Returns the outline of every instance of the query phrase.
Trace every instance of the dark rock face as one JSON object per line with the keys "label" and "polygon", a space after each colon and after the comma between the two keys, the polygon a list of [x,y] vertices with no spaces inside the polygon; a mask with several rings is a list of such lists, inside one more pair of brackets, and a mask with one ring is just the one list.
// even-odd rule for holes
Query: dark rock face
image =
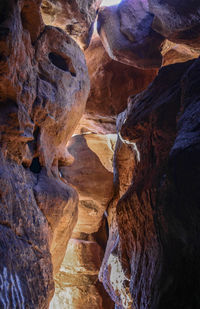
{"label": "dark rock face", "polygon": [[198,0],[186,1],[188,0],[179,1],[181,0],[174,1],[170,0],[164,1],[152,0],[148,0],[149,4],[149,8],[150,12],[154,14],[153,29],[165,37],[174,42],[187,44],[193,47],[200,47],[199,38],[199,34],[200,24],[199,20],[200,14],[200,4]]}
{"label": "dark rock face", "polygon": [[102,0],[77,0],[69,1],[61,0],[57,1],[47,0],[43,0],[41,8],[43,17],[46,24],[55,26],[61,28],[83,47],[84,49],[88,47],[93,31],[93,24],[96,17],[97,11]]}
{"label": "dark rock face", "polygon": [[53,295],[54,286],[52,273],[58,270],[64,256],[67,244],[77,220],[77,211],[78,197],[76,191],[59,178],[58,165],[68,161],[68,154],[65,150],[65,146],[83,113],[89,90],[89,81],[84,56],[76,43],[60,29],[44,26],[40,14],[40,1],[10,1],[1,1],[0,8],[0,108],[1,112],[0,121],[0,148],[1,166],[0,179],[1,183],[0,238],[0,249],[1,253],[0,268],[0,308],[48,308],[50,299]]}
{"label": "dark rock face", "polygon": [[50,233],[47,220],[42,213],[38,206],[32,189],[37,181],[35,176],[29,171],[20,166],[14,162],[9,161],[4,158],[1,152],[1,158],[0,181],[1,186],[0,215],[0,253],[1,257],[0,266],[0,279],[1,283],[0,292],[0,308],[47,308],[54,291],[54,285],[52,275],[52,264],[49,250],[50,238]]}
{"label": "dark rock face", "polygon": [[[126,192],[120,199],[117,205],[116,212],[117,228],[120,238],[114,246],[110,241],[107,246],[111,246],[110,255],[113,251],[121,264],[121,268],[128,278],[126,282],[132,297],[131,304],[134,308],[198,308],[200,304],[199,296],[199,242],[198,238],[199,230],[199,163],[197,159],[199,155],[199,76],[200,60],[189,62],[169,66],[161,70],[153,83],[147,90],[131,99],[127,110],[118,118],[121,141],[117,145],[115,162],[120,176],[121,165],[119,160],[120,144],[123,141],[135,154],[134,164],[129,166],[132,171],[132,183]],[[108,274],[107,261],[101,271],[105,286],[111,286],[116,301],[117,291]],[[117,303],[120,308],[129,308],[118,298]],[[124,298],[129,299],[130,295],[128,291]],[[120,192],[120,183],[117,190]]]}

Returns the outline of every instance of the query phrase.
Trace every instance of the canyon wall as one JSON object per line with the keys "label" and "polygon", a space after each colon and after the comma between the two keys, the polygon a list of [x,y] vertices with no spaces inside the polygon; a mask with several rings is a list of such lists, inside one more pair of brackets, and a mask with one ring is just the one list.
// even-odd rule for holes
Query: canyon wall
{"label": "canyon wall", "polygon": [[0,246],[1,253],[0,274],[1,279],[0,300],[0,308],[47,308],[54,292],[53,272],[57,272],[64,257],[68,241],[78,218],[78,195],[76,191],[60,178],[59,171],[59,166],[69,161],[65,146],[71,136],[83,113],[89,91],[89,78],[84,56],[78,45],[65,33],[60,29],[44,25],[40,13],[40,1],[10,1],[0,1],[0,103],[1,113],[0,117],[1,137],[0,149],[1,163],[0,179],[1,183]]}
{"label": "canyon wall", "polygon": [[[0,174],[0,307],[7,309],[15,308],[52,309],[114,309],[196,309],[200,308],[199,277],[200,242],[199,237],[200,165],[200,103],[200,69],[199,50],[200,6],[197,0],[189,1],[122,0],[119,5],[100,7],[101,1],[2,0],[0,6],[0,154],[1,161]],[[92,36],[95,19],[98,14],[97,32]]]}

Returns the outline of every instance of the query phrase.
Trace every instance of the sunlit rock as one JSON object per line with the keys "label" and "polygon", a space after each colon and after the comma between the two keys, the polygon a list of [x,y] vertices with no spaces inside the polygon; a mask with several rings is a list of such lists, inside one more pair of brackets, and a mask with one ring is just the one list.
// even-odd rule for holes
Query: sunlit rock
{"label": "sunlit rock", "polygon": [[85,135],[77,135],[73,137],[68,145],[68,152],[74,157],[74,161],[72,165],[61,168],[62,177],[67,180],[67,182],[75,187],[79,195],[79,215],[78,222],[74,230],[74,233],[83,232],[88,234],[97,232],[100,226],[103,214],[105,212],[108,203],[112,197],[113,193],[113,179],[112,164],[114,148],[115,147],[116,135],[83,134]]}
{"label": "sunlit rock", "polygon": [[71,239],[68,246],[60,271],[55,279],[56,287],[55,295],[51,302],[50,309],[54,309],[58,308],[63,309],[67,308],[72,309],[88,308],[89,309],[113,309],[113,304],[105,294],[102,289],[98,280],[98,274],[103,256],[103,250],[96,242],[73,239]]}

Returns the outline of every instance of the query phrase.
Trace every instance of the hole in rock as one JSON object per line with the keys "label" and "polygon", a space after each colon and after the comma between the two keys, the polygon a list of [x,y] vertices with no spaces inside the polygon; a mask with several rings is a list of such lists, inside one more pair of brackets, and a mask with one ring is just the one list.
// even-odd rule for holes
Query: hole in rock
{"label": "hole in rock", "polygon": [[75,78],[76,74],[74,68],[72,66],[70,58],[69,60],[69,64],[67,60],[68,59],[66,59],[60,55],[54,52],[50,52],[49,55],[49,59],[53,65],[54,65],[60,69],[66,72],[70,72],[72,76],[74,76]]}
{"label": "hole in rock", "polygon": [[40,173],[41,169],[42,169],[41,165],[39,161],[39,159],[37,156],[35,159],[34,157],[30,166],[30,170],[34,173]]}

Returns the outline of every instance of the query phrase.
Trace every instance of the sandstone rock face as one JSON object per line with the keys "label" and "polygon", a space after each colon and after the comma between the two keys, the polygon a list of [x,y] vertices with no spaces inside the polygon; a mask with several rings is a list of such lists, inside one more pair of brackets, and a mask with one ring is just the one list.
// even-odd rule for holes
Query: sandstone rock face
{"label": "sandstone rock face", "polygon": [[42,213],[38,206],[34,195],[33,188],[37,180],[33,173],[26,170],[15,162],[6,160],[1,151],[0,155],[1,157],[0,182],[1,186],[0,195],[1,193],[0,208],[0,253],[1,257],[0,264],[0,280],[1,284],[0,291],[0,308],[47,308],[54,291],[54,286],[52,274],[52,264],[49,250],[50,236],[51,236],[48,225],[48,221]]}
{"label": "sandstone rock face", "polygon": [[[161,44],[164,40],[163,36],[155,32],[150,28],[152,21],[152,15],[148,13],[148,8],[144,7],[146,2],[139,1],[135,2],[129,1],[124,1],[119,8],[117,6],[107,7],[103,7],[100,11],[98,17],[98,29],[102,42],[110,57],[113,59],[132,66],[143,69],[159,68],[162,63],[162,57],[160,51]],[[141,28],[140,23],[142,22],[146,27]],[[139,5],[136,9],[137,10],[135,15],[135,5]]]}
{"label": "sandstone rock face", "polygon": [[[123,161],[120,161],[120,147],[122,141],[125,145],[123,147],[132,147],[132,157],[129,175],[133,178],[132,182],[117,204],[116,211],[117,226],[114,233],[119,233],[119,239],[112,243],[110,238],[107,247],[107,257],[105,256],[101,271],[101,277],[107,290],[120,308],[199,308],[200,301],[198,297],[199,267],[197,262],[199,254],[199,242],[198,238],[199,230],[198,218],[199,206],[199,163],[197,159],[199,155],[199,82],[199,72],[200,60],[173,65],[162,69],[150,87],[142,93],[129,100],[128,109],[119,116],[118,122],[120,143],[117,144],[115,160],[118,175],[122,178],[122,182],[117,186],[120,193],[120,187],[125,189],[122,171]],[[112,282],[112,272],[109,267],[110,260],[114,254],[119,274],[124,275],[122,279],[123,289],[116,287],[116,281]],[[111,220],[111,229],[115,226]],[[120,299],[123,292],[125,297]],[[124,293],[126,287],[128,293]]]}
{"label": "sandstone rock face", "polygon": [[[146,1],[139,0],[135,1],[129,0],[123,0],[118,6],[106,7],[102,7],[98,16],[98,29],[103,45],[111,58],[118,61],[135,67],[144,69],[153,68],[158,68],[162,65],[178,62],[183,62],[190,59],[197,58],[199,54],[199,33],[198,29],[200,25],[199,20],[199,4],[197,0],[192,3],[177,1],[170,1],[144,0]],[[173,51],[167,58],[169,61],[165,61],[166,46],[165,41],[167,39],[177,44],[171,44],[170,49],[175,50],[175,55]],[[186,43],[189,47],[184,47]]]}
{"label": "sandstone rock face", "polygon": [[77,0],[69,1],[61,0],[57,1],[47,0],[43,0],[41,8],[42,14],[44,21],[47,25],[52,25],[58,27],[62,29],[80,44],[84,49],[88,47],[93,31],[93,24],[96,17],[96,13],[102,1],[103,0]]}
{"label": "sandstone rock face", "polygon": [[55,280],[56,284],[56,292],[50,307],[51,309],[62,308],[77,309],[86,308],[90,309],[97,308],[101,309],[106,308],[114,308],[110,304],[109,299],[105,297],[103,298],[102,288],[98,280],[98,274],[103,256],[103,249],[96,243],[98,242],[71,239],[64,259],[60,271]]}
{"label": "sandstone rock face", "polygon": [[91,84],[91,91],[86,106],[86,112],[104,116],[111,116],[116,115],[126,109],[128,96],[137,94],[146,88],[150,84],[157,74],[157,70],[142,70],[128,66],[119,62],[113,60],[109,57],[98,36],[94,36],[89,47],[85,52],[86,60],[88,67]]}
{"label": "sandstone rock face", "polygon": [[[54,287],[52,273],[59,268],[65,253],[67,244],[77,219],[77,212],[78,196],[74,189],[59,178],[58,165],[68,161],[68,153],[64,151],[66,143],[71,136],[84,110],[89,90],[89,80],[84,56],[76,43],[60,29],[44,26],[39,11],[40,1],[10,1],[1,1],[0,8],[0,107],[1,111],[0,122],[0,142],[1,170],[0,179],[1,183],[0,246],[1,255],[0,270],[1,285],[0,290],[0,308],[48,308]],[[52,266],[50,250],[54,265]]]}
{"label": "sandstone rock face", "polygon": [[74,133],[75,134],[80,135],[86,133],[90,133],[103,135],[110,134],[116,134],[116,116],[101,116],[97,114],[84,113]]}
{"label": "sandstone rock face", "polygon": [[107,135],[91,133],[86,133],[73,136],[69,143],[67,148],[69,153],[74,159],[73,163],[69,166],[60,167],[61,177],[76,189],[79,195],[79,206],[78,221],[73,231],[72,238],[69,243],[66,253],[59,272],[55,278],[56,290],[50,308],[60,308],[81,309],[85,307],[90,309],[94,308],[101,309],[112,309],[114,304],[108,296],[103,288],[102,284],[98,280],[98,275],[103,257],[105,247],[107,239],[107,233],[106,220],[104,214],[111,199],[113,194],[113,166],[112,168],[113,155],[116,139],[116,134],[107,134]]}
{"label": "sandstone rock face", "polygon": [[83,233],[90,234],[98,231],[101,223],[103,214],[106,210],[108,202],[111,200],[113,193],[113,181],[112,162],[116,135],[110,135],[86,134],[84,135],[75,135],[70,141],[68,148],[69,153],[74,157],[74,161],[72,165],[63,167],[60,169],[63,177],[70,184],[74,186],[79,194],[79,217],[78,222],[73,233]]}
{"label": "sandstone rock face", "polygon": [[120,137],[118,137],[115,150],[114,165],[115,174],[114,183],[114,196],[111,202],[107,211],[108,212],[109,236],[105,253],[103,261],[101,267],[99,275],[99,279],[103,283],[106,290],[114,301],[117,308],[132,308],[132,297],[130,293],[129,288],[130,274],[128,265],[126,264],[127,260],[127,257],[122,258],[121,253],[121,244],[119,236],[119,231],[116,214],[116,209],[117,203],[121,197],[127,190],[131,184],[136,160],[136,156],[133,145],[127,144],[129,143],[124,143]]}

